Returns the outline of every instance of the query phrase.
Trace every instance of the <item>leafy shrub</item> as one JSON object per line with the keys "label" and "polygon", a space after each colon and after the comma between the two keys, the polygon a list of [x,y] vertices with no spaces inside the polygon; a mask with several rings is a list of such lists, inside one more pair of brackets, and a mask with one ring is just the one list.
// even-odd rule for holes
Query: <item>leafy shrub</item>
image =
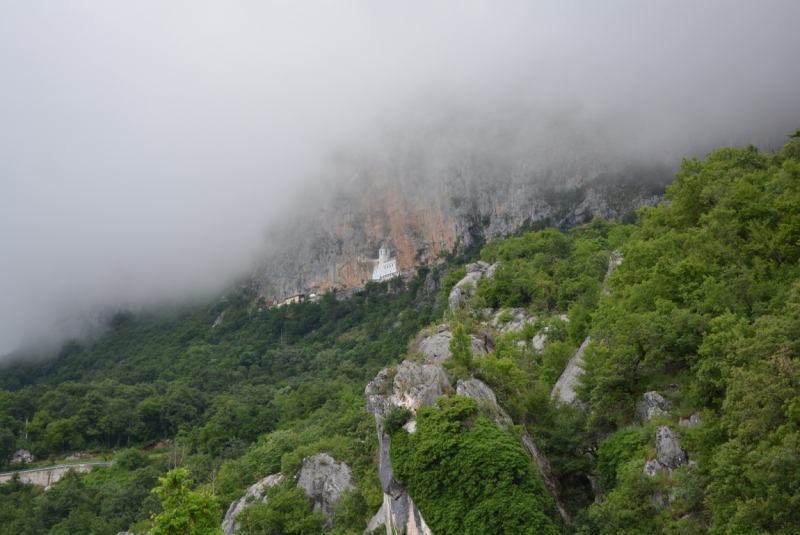
{"label": "leafy shrub", "polygon": [[455,285],[466,276],[466,267],[462,266],[462,267],[452,270],[442,279],[442,289],[441,293],[443,297],[447,298]]}
{"label": "leafy shrub", "polygon": [[135,449],[127,449],[118,455],[117,460],[117,465],[121,468],[128,471],[133,471],[146,466],[149,464],[149,457],[142,451]]}
{"label": "leafy shrub", "polygon": [[451,371],[452,376],[460,378],[466,377],[469,371],[474,367],[472,347],[472,340],[463,324],[460,324],[453,329],[451,338],[449,344],[450,355],[443,364],[443,367]]}
{"label": "leafy shrub", "polygon": [[269,489],[267,502],[244,509],[238,518],[242,526],[241,531],[243,535],[269,534],[280,535],[321,535],[325,533],[324,528],[325,518],[321,511],[312,512],[310,503],[303,489],[285,484]]}
{"label": "leafy shrub", "polygon": [[406,408],[397,406],[393,406],[391,410],[386,414],[384,415],[383,424],[384,429],[387,433],[391,434],[403,427],[412,416],[412,412]]}
{"label": "leafy shrub", "polygon": [[555,509],[540,480],[532,470],[530,458],[516,439],[484,416],[475,417],[478,410],[476,402],[469,397],[440,398],[437,407],[422,407],[417,414],[417,430],[412,434],[399,430],[393,437],[391,455],[395,476],[405,485],[432,531],[442,535],[515,533],[522,534],[558,534],[557,530],[550,516]]}
{"label": "leafy shrub", "polygon": [[540,368],[541,379],[548,385],[552,387],[556,382],[566,367],[567,363],[574,353],[575,349],[571,344],[559,341],[555,341],[547,344],[542,355],[542,364]]}
{"label": "leafy shrub", "polygon": [[186,533],[191,533],[195,535],[222,535],[220,524],[222,517],[222,512],[215,497],[207,493],[192,491],[192,480],[188,479],[188,472],[184,469],[177,469],[169,472],[165,477],[160,478],[161,485],[153,490],[162,501],[163,511],[153,518],[154,526],[150,533],[154,535],[180,535]]}
{"label": "leafy shrub", "polygon": [[632,461],[643,458],[645,454],[644,446],[651,438],[646,430],[631,427],[619,431],[604,441],[598,450],[598,469],[600,485],[604,492],[611,491],[616,486],[618,472],[622,466]]}

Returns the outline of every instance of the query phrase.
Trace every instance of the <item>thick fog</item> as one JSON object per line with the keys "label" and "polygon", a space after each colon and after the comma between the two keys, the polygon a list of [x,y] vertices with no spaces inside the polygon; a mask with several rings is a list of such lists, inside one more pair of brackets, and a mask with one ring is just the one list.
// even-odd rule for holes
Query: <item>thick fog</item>
{"label": "thick fog", "polygon": [[251,270],[273,221],[303,210],[303,193],[329,176],[325,166],[342,150],[371,152],[404,136],[432,139],[449,124],[469,124],[467,131],[537,132],[543,139],[560,128],[579,129],[581,140],[602,140],[601,149],[662,161],[723,144],[755,143],[769,149],[800,126],[800,2],[779,2],[473,2],[385,2],[0,2],[0,355],[32,340],[67,334],[97,312],[215,293]]}

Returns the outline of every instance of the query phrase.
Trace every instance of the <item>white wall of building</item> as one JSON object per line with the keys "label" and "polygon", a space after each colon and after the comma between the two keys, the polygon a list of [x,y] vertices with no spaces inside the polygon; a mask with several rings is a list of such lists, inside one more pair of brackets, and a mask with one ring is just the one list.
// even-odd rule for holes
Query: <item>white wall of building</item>
{"label": "white wall of building", "polygon": [[396,258],[390,258],[390,251],[382,247],[379,251],[379,257],[373,271],[373,281],[380,281],[398,274]]}

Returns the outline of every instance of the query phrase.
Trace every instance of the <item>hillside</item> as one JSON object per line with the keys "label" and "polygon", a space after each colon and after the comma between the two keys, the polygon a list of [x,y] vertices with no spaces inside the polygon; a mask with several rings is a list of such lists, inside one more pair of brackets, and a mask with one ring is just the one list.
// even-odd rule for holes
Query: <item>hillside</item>
{"label": "hillside", "polygon": [[[753,147],[714,150],[705,160],[685,160],[663,202],[621,222],[597,217],[575,228],[539,228],[487,241],[480,250],[481,264],[460,265],[479,258],[441,254],[438,268],[421,267],[413,277],[372,284],[342,301],[329,291],[320,301],[267,309],[258,289],[246,286],[216,302],[181,309],[117,315],[108,330],[94,342],[69,341],[51,361],[8,364],[0,376],[0,445],[4,464],[19,447],[52,461],[83,450],[118,461],[115,466],[67,476],[47,491],[16,482],[0,485],[0,533],[59,534],[145,532],[163,505],[151,488],[184,485],[217,522],[247,488],[273,474],[265,503],[254,502],[240,518],[242,533],[362,533],[373,516],[406,500],[385,518],[402,516],[421,533],[713,533],[800,533],[800,365],[800,130],[782,150],[763,154]],[[354,486],[335,501],[329,519],[313,509],[294,481],[321,452],[350,467]],[[554,387],[567,366],[577,364],[574,402]],[[188,469],[189,485],[176,470],[160,484],[156,478],[179,466]]]}

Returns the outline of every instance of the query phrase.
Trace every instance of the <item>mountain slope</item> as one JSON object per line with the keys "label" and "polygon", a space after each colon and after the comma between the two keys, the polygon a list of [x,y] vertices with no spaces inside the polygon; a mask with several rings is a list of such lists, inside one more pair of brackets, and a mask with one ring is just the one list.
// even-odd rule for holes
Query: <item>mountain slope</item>
{"label": "mountain slope", "polygon": [[[644,210],[629,224],[598,219],[566,231],[549,228],[487,243],[480,253],[494,274],[458,288],[460,297],[446,314],[450,358],[439,352],[448,379],[437,385],[446,396],[420,412],[420,429],[408,434],[408,414],[395,415],[389,428],[397,476],[427,524],[441,526],[439,533],[464,533],[457,495],[493,508],[471,470],[457,468],[461,453],[479,451],[504,461],[484,466],[499,483],[515,473],[530,492],[510,499],[504,518],[512,523],[528,516],[545,530],[555,525],[555,511],[532,472],[520,463],[520,438],[526,436],[547,461],[547,470],[570,520],[561,526],[566,533],[799,533],[800,441],[800,132],[780,151],[764,154],[752,147],[714,151],[706,160],[686,160],[662,204]],[[109,330],[94,343],[71,342],[51,361],[5,366],[0,382],[0,443],[5,462],[19,446],[52,460],[86,449],[108,457],[129,445],[114,467],[67,477],[45,493],[17,482],[0,486],[0,533],[115,533],[122,530],[145,531],[160,506],[149,492],[159,476],[178,465],[188,467],[197,491],[216,494],[223,509],[259,479],[280,472],[291,482],[308,457],[322,452],[350,465],[356,487],[335,509],[332,528],[338,533],[360,533],[386,500],[379,467],[379,439],[363,388],[379,371],[387,379],[400,377],[398,361],[420,362],[423,343],[446,331],[431,325],[443,317],[448,295],[468,269],[441,270],[421,268],[415,276],[367,286],[344,301],[327,292],[321,301],[268,309],[249,286],[214,304],[190,307],[175,314],[138,313],[116,316]],[[303,519],[312,512],[295,489],[283,485],[256,512],[287,522],[286,503]],[[574,404],[552,399],[552,388],[579,346],[585,351]],[[487,384],[513,426],[492,427],[499,411],[452,394],[465,384]],[[454,464],[441,478],[426,478],[425,462],[452,447]],[[603,285],[613,250],[623,259]],[[477,527],[501,521],[490,514]],[[470,336],[487,351],[474,352]]]}

